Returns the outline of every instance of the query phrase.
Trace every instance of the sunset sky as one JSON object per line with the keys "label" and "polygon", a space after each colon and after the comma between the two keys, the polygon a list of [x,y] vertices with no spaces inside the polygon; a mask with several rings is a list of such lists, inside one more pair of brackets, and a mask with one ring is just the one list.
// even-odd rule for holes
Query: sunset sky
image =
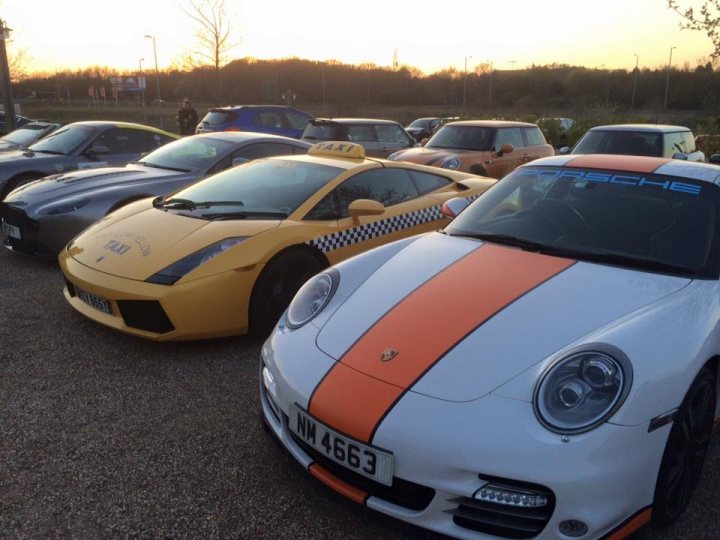
{"label": "sunset sky", "polygon": [[[467,56],[469,72],[480,63],[492,61],[494,69],[518,69],[534,64],[562,63],[582,66],[633,69],[637,53],[641,68],[666,67],[671,46],[675,46],[672,63],[678,68],[687,62],[693,67],[713,50],[705,33],[679,30],[680,16],[668,9],[666,0],[517,0],[506,2],[494,0],[397,1],[318,2],[225,0],[236,44],[229,57],[281,58],[292,56],[316,60],[334,59],[348,63],[371,62],[381,66],[391,66],[394,48],[401,64],[409,64],[427,72],[453,67],[462,70]],[[23,48],[31,59],[28,70],[48,72],[94,66],[107,66],[123,70],[138,70],[139,58],[144,58],[143,69],[154,69],[152,41],[143,37],[146,33],[156,36],[159,69],[181,65],[183,52],[195,48],[194,23],[182,10],[182,0],[127,0],[107,2],[84,0],[0,0],[0,15],[13,30],[10,50]],[[682,5],[700,5],[696,0],[681,0]]]}

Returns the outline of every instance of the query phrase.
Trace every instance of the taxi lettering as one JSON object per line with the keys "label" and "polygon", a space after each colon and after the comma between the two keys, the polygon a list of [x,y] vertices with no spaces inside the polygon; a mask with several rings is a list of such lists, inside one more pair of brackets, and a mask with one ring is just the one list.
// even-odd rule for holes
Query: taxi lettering
{"label": "taxi lettering", "polygon": [[115,240],[109,240],[102,248],[107,249],[114,253],[119,254],[117,255],[122,255],[129,251],[132,247],[132,246],[119,242]]}

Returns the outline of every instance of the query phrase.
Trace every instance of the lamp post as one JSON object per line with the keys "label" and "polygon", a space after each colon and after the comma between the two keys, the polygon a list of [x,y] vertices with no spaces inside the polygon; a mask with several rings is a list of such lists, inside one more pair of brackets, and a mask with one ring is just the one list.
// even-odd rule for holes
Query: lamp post
{"label": "lamp post", "polygon": [[664,104],[664,108],[667,109],[667,105],[669,88],[670,73],[671,69],[672,56],[673,50],[677,48],[673,45],[670,49],[669,60],[668,64],[667,73],[665,93]]}
{"label": "lamp post", "polygon": [[10,75],[6,47],[6,41],[9,40],[11,29],[5,25],[4,21],[0,18],[0,76],[2,77],[3,101],[5,114],[6,132],[12,132],[16,127],[15,109],[12,100],[12,92]]}
{"label": "lamp post", "polygon": [[463,91],[463,109],[465,109],[466,105],[466,94],[467,72],[467,62],[469,58],[472,58],[472,56],[466,56],[464,59],[464,70]]}
{"label": "lamp post", "polygon": [[637,75],[638,73],[639,55],[637,54],[633,54],[636,59],[636,65],[634,70],[633,71],[633,82],[632,89],[631,106],[631,110],[634,109],[634,105],[636,90]]}
{"label": "lamp post", "polygon": [[159,73],[157,57],[156,39],[154,35],[150,35],[146,34],[144,37],[152,40],[153,46],[153,50],[155,66],[156,80],[156,85],[157,97],[158,103],[160,107],[160,128],[163,128],[163,110],[160,89]]}
{"label": "lamp post", "polygon": [[145,87],[143,79],[143,72],[142,65],[144,61],[144,58],[140,58],[138,62],[139,62],[139,69],[138,84],[141,89],[141,100],[143,109],[143,113],[144,121],[147,122],[146,108],[145,101]]}

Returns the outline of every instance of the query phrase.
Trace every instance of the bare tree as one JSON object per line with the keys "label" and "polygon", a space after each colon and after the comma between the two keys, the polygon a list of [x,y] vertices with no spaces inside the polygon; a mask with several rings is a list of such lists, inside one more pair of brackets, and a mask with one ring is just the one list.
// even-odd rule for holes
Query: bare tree
{"label": "bare tree", "polygon": [[720,57],[720,0],[706,0],[700,7],[698,13],[691,7],[684,8],[679,5],[677,0],[667,0],[669,8],[677,12],[684,20],[681,24],[681,28],[691,30],[704,31],[713,44],[714,50],[710,55],[712,60],[715,61]]}
{"label": "bare tree", "polygon": [[232,29],[228,19],[228,15],[225,4],[225,0],[188,0],[189,7],[182,9],[197,25],[195,36],[197,40],[197,48],[191,52],[186,61],[192,68],[208,66],[213,68],[215,77],[216,93],[216,100],[220,103],[222,92],[220,70],[227,61],[227,54],[236,44],[230,40]]}

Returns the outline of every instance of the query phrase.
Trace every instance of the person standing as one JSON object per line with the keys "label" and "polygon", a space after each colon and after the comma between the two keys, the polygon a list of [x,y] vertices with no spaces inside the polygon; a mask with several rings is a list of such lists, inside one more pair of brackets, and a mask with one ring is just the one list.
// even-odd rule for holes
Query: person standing
{"label": "person standing", "polygon": [[177,121],[180,128],[180,135],[193,135],[198,121],[198,116],[196,110],[193,108],[189,99],[185,98],[182,103],[177,115]]}

